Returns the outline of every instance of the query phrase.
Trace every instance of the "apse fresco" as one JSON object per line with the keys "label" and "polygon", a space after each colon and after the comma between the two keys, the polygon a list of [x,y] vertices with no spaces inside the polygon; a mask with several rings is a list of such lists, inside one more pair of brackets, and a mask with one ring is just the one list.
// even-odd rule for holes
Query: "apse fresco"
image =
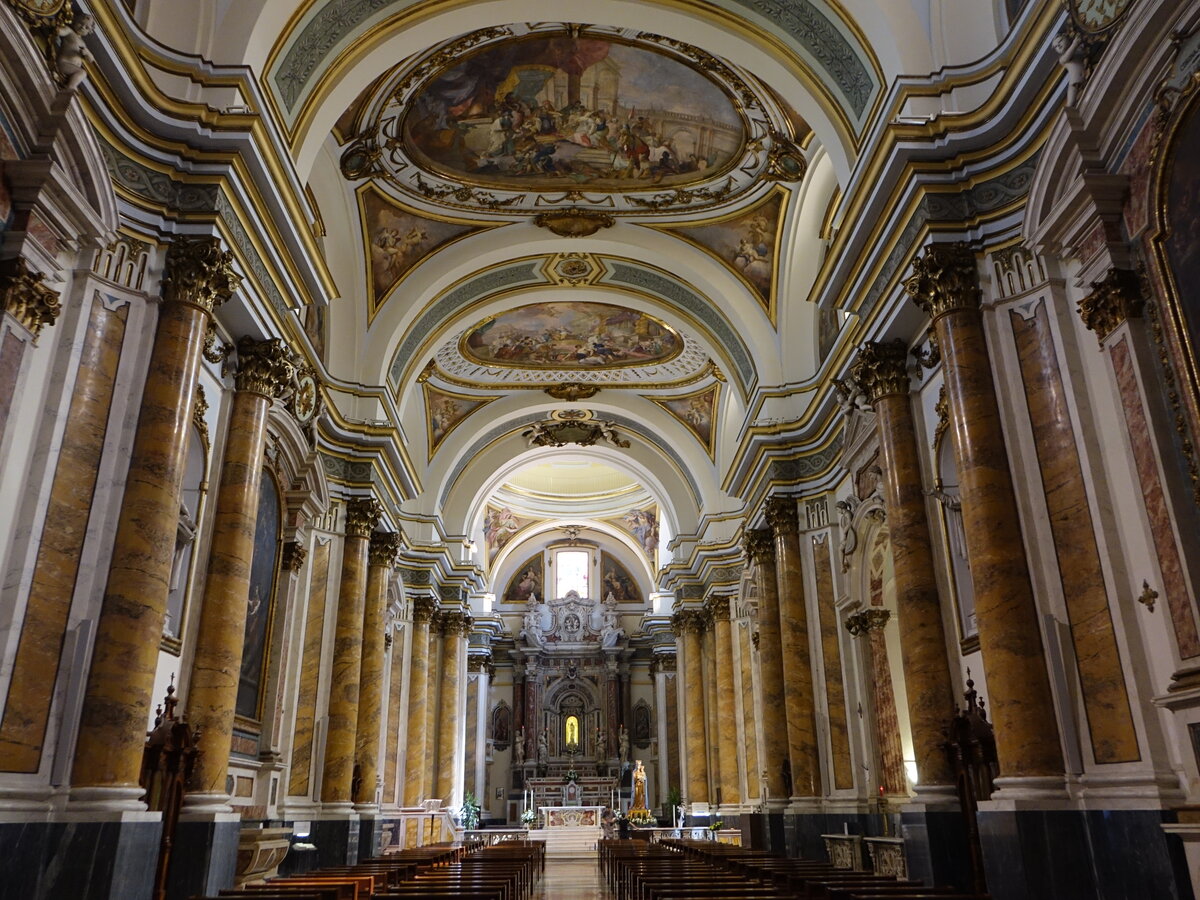
{"label": "apse fresco", "polygon": [[484,365],[520,368],[605,368],[666,362],[683,350],[683,339],[666,325],[640,312],[612,305],[586,302],[547,302],[524,306],[505,312],[478,325],[464,336],[460,349],[467,359]]}
{"label": "apse fresco", "polygon": [[485,542],[487,546],[489,564],[494,559],[495,555],[501,551],[518,531],[527,525],[532,524],[535,520],[517,516],[509,507],[496,507],[489,504],[485,511],[483,527]]}
{"label": "apse fresco", "polygon": [[714,424],[720,387],[714,384],[708,388],[682,397],[668,399],[648,398],[669,412],[692,432],[711,456],[715,445],[715,435]]}
{"label": "apse fresco", "polygon": [[585,187],[594,189],[643,189],[648,185],[678,186],[707,179],[727,169],[745,144],[744,122],[728,96],[704,75],[666,54],[603,37],[575,37],[561,31],[495,43],[438,74],[414,95],[401,128],[414,159],[453,177],[465,176],[478,183],[517,190]]}
{"label": "apse fresco", "polygon": [[636,580],[618,559],[606,552],[602,552],[600,562],[601,596],[605,601],[611,596],[616,602],[639,604],[643,602],[643,596]]}
{"label": "apse fresco", "polygon": [[775,191],[754,207],[732,218],[696,226],[674,227],[669,230],[704,248],[738,273],[750,288],[765,310],[771,315],[774,308],[774,287],[779,229],[786,196],[782,191]]}
{"label": "apse fresco", "polygon": [[399,205],[370,185],[359,192],[362,225],[369,261],[369,275],[368,280],[370,307],[372,315],[411,269],[445,245],[483,229],[478,226],[439,221],[415,213]]}
{"label": "apse fresco", "polygon": [[532,597],[544,601],[542,571],[543,555],[539,552],[528,559],[518,567],[510,579],[502,597],[504,603],[526,605]]}
{"label": "apse fresco", "polygon": [[423,385],[428,424],[428,445],[430,458],[436,452],[441,443],[457,425],[473,412],[496,398],[483,398],[454,394],[432,386],[427,383]]}
{"label": "apse fresco", "polygon": [[655,559],[659,543],[659,530],[657,506],[652,505],[644,508],[633,508],[619,518],[612,521],[633,535],[641,549],[653,563]]}

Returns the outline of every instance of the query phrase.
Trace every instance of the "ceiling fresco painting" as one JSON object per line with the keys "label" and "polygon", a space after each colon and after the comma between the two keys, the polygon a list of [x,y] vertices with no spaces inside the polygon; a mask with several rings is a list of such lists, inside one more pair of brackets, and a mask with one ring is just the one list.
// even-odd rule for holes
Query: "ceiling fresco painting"
{"label": "ceiling fresco painting", "polygon": [[637,581],[617,558],[607,552],[602,552],[600,561],[601,595],[604,601],[611,597],[618,603],[642,604],[644,598]]}
{"label": "ceiling fresco painting", "polygon": [[658,507],[654,504],[643,507],[630,508],[623,516],[607,520],[632,535],[643,552],[654,566],[658,547],[660,533]]}
{"label": "ceiling fresco painting", "polygon": [[428,438],[429,458],[431,459],[445,438],[463,421],[473,412],[497,398],[493,397],[483,398],[457,394],[435,387],[426,382],[423,389],[428,427]]}
{"label": "ceiling fresco painting", "polygon": [[497,42],[442,70],[417,91],[402,124],[402,133],[418,162],[442,174],[468,178],[483,185],[522,190],[584,186],[591,190],[618,190],[651,184],[675,187],[704,180],[730,167],[742,152],[746,139],[744,123],[729,96],[704,75],[662,52],[600,36],[577,37],[564,30]]}
{"label": "ceiling fresco painting", "polygon": [[372,318],[391,293],[413,268],[442,248],[462,238],[494,226],[451,222],[436,219],[420,214],[397,203],[373,186],[368,185],[359,190],[360,217],[368,261],[368,295],[370,314]]}
{"label": "ceiling fresco painting", "polygon": [[531,598],[538,599],[544,599],[543,586],[543,555],[540,551],[527,559],[519,566],[510,579],[502,596],[503,603],[526,605]]}
{"label": "ceiling fresco painting", "polygon": [[465,333],[458,348],[465,358],[480,365],[541,369],[588,369],[651,365],[671,361],[683,351],[684,341],[677,332],[658,320],[638,311],[603,303],[553,301],[522,306],[486,320]]}
{"label": "ceiling fresco painting", "polygon": [[495,557],[521,529],[538,520],[517,515],[508,506],[500,507],[489,504],[485,510],[483,526],[484,536],[487,547],[487,557],[489,565],[494,561]]}
{"label": "ceiling fresco painting", "polygon": [[717,383],[701,390],[684,396],[667,399],[652,397],[648,398],[671,414],[694,434],[712,458],[715,448],[715,425],[720,387]]}
{"label": "ceiling fresco painting", "polygon": [[762,306],[774,325],[776,303],[775,288],[781,236],[788,195],[783,189],[776,189],[758,204],[733,216],[693,226],[658,226],[686,239],[716,257],[736,272]]}

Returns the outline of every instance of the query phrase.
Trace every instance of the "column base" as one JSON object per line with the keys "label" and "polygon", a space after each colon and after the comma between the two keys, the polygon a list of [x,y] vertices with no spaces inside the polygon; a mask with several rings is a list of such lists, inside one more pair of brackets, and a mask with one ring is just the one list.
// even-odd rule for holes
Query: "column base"
{"label": "column base", "polygon": [[194,896],[215,896],[219,891],[232,888],[235,880],[241,823],[240,816],[235,813],[200,813],[189,809],[185,806],[176,827],[167,882],[167,900],[185,900]]}
{"label": "column base", "polygon": [[98,814],[111,820],[117,814],[131,813],[135,814],[148,812],[142,798],[145,792],[140,786],[121,786],[119,787],[72,787],[69,791],[66,809],[68,813],[86,816],[93,814]]}
{"label": "column base", "polygon": [[224,792],[190,792],[185,795],[181,812],[181,819],[188,819],[199,821],[207,819],[216,821],[211,817],[235,813],[229,802],[230,796]]}
{"label": "column base", "polygon": [[1129,897],[1153,897],[1157,900],[1188,900],[1193,896],[1184,851],[1178,839],[1164,833],[1164,825],[1174,820],[1174,813],[1157,810],[997,809],[981,809],[978,818],[988,891],[993,900],[1021,900],[1032,897],[1054,897],[1058,900],[1122,900]]}
{"label": "column base", "polygon": [[49,821],[0,824],[0,887],[3,896],[28,900],[55,900],[60,897],[75,900],[151,900],[161,834],[159,813],[147,813],[143,812],[112,816],[107,820],[86,818],[69,821]]}
{"label": "column base", "polygon": [[327,808],[322,811],[322,818],[312,821],[309,842],[316,846],[316,867],[326,867],[352,865],[357,864],[359,853],[359,817],[352,812],[334,819]]}
{"label": "column base", "polygon": [[984,801],[989,809],[1020,809],[1029,808],[1042,810],[1058,808],[1063,810],[1071,807],[1064,776],[1028,776],[1002,777],[994,779],[995,789],[989,801]]}

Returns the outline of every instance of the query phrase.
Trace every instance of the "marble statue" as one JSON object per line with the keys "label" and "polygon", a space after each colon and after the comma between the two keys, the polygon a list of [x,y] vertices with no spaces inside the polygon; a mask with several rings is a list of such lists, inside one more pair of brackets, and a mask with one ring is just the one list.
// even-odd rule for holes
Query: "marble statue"
{"label": "marble statue", "polygon": [[540,765],[545,765],[548,760],[548,729],[544,729],[538,736],[537,761]]}
{"label": "marble statue", "polygon": [[618,739],[619,757],[621,763],[624,764],[629,759],[629,738],[628,733],[623,723],[619,729]]}
{"label": "marble statue", "polygon": [[1068,86],[1066,104],[1069,109],[1076,106],[1086,78],[1086,57],[1080,36],[1064,32],[1057,35],[1052,42],[1053,50],[1059,54],[1058,62],[1066,72]]}
{"label": "marble statue", "polygon": [[633,776],[633,799],[631,810],[643,810],[647,809],[646,802],[646,773],[641,759],[636,760]]}
{"label": "marble statue", "polygon": [[540,647],[543,642],[542,628],[540,618],[539,605],[535,595],[531,592],[524,615],[522,628],[520,636],[526,639],[531,646]]}
{"label": "marble statue", "polygon": [[626,635],[619,623],[619,618],[616,611],[616,602],[611,593],[605,603],[605,609],[603,615],[604,624],[601,633],[601,648],[614,648],[620,639]]}
{"label": "marble statue", "polygon": [[71,24],[63,24],[56,33],[57,45],[55,67],[64,90],[74,92],[86,77],[85,62],[95,60],[82,39],[94,30],[94,20],[90,15],[82,14]]}
{"label": "marble statue", "polygon": [[519,766],[525,762],[525,733],[524,728],[519,728],[514,739],[514,763]]}

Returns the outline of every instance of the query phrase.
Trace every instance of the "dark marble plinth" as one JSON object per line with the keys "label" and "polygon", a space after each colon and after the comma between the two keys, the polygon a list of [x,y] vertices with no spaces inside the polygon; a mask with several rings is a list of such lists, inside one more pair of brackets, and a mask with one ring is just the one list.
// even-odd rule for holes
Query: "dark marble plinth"
{"label": "dark marble plinth", "polygon": [[216,895],[220,891],[234,887],[241,822],[236,821],[181,821],[177,824],[173,844],[173,850],[168,875],[167,900],[184,900],[196,896]]}
{"label": "dark marble plinth", "polygon": [[901,813],[901,832],[909,877],[929,885],[950,886],[966,892],[972,890],[972,880],[967,833],[961,811],[955,809],[908,811]]}
{"label": "dark marble plinth", "polygon": [[364,859],[378,855],[384,819],[376,817],[364,817],[358,822],[359,830],[357,857]]}
{"label": "dark marble plinth", "polygon": [[0,900],[150,900],[160,841],[161,825],[158,821],[144,822],[82,822],[0,823]]}
{"label": "dark marble plinth", "polygon": [[1146,810],[980,811],[978,820],[989,894],[995,900],[1022,900],[1045,897],[1060,900],[1128,900],[1147,897],[1157,900],[1193,900],[1181,842],[1161,830],[1164,821],[1173,821],[1173,814]]}
{"label": "dark marble plinth", "polygon": [[761,850],[780,855],[784,854],[786,849],[784,838],[783,815],[779,813],[753,813],[742,816],[743,842],[752,849]]}
{"label": "dark marble plinth", "polygon": [[359,831],[360,824],[357,818],[312,820],[309,841],[317,847],[317,867],[353,865],[358,863]]}

